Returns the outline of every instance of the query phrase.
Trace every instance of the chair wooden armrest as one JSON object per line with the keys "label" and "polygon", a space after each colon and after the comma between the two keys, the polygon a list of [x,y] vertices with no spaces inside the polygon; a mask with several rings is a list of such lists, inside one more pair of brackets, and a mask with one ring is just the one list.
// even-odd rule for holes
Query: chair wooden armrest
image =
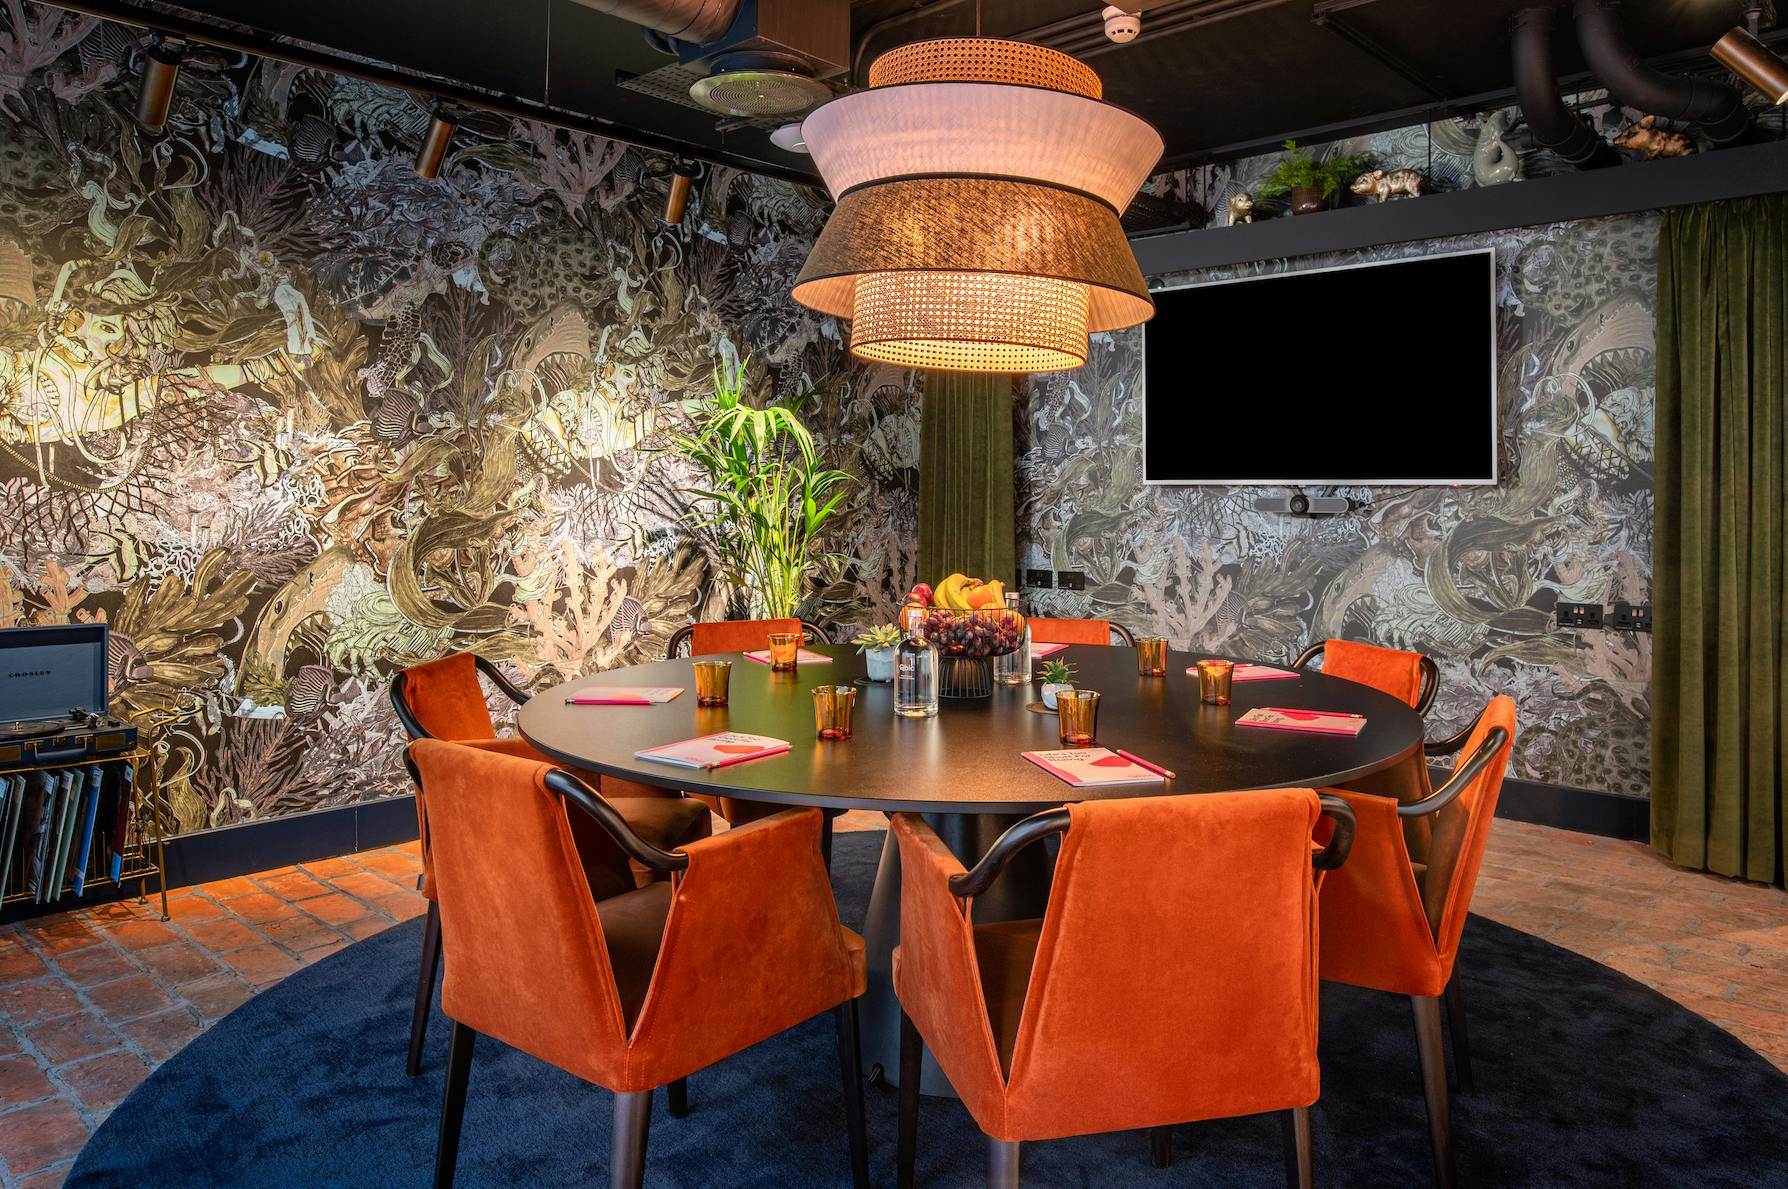
{"label": "chair wooden armrest", "polygon": [[1424,742],[1424,753],[1430,756],[1451,755],[1457,753],[1467,743],[1482,717],[1482,711],[1480,715],[1455,734],[1444,739]]}
{"label": "chair wooden armrest", "polygon": [[479,672],[483,675],[517,706],[524,705],[531,699],[531,695],[517,686],[499,670],[495,663],[482,656],[474,656],[474,663]]}
{"label": "chair wooden armrest", "polygon": [[664,851],[641,838],[612,805],[572,773],[556,768],[546,774],[545,783],[548,790],[575,805],[594,820],[630,858],[655,871],[676,872],[685,870],[690,863],[687,853]]}
{"label": "chair wooden armrest", "polygon": [[1400,804],[1397,809],[1398,816],[1406,818],[1420,817],[1435,813],[1449,804],[1463,792],[1509,740],[1509,732],[1500,726],[1491,730],[1475,752],[1457,766],[1451,778],[1439,789],[1421,800]]}

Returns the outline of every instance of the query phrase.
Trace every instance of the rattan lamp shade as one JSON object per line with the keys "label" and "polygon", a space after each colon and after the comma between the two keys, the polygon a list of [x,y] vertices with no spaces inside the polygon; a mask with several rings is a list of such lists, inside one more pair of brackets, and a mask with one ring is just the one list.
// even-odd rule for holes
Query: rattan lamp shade
{"label": "rattan lamp shade", "polygon": [[1039,46],[986,39],[950,39],[903,46],[877,60],[870,70],[871,89],[835,100],[807,117],[802,133],[838,205],[794,285],[797,302],[852,322],[851,351],[862,358],[934,370],[1036,372],[1078,367],[1087,357],[1087,334],[1138,324],[1152,315],[1153,305],[1118,217],[1159,157],[1162,140],[1143,120],[1100,102],[1097,74],[1071,57]]}

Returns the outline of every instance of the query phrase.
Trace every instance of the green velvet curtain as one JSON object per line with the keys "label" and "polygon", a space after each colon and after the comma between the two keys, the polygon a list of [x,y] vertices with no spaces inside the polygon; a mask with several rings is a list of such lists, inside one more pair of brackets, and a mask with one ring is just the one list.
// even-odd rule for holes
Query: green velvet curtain
{"label": "green velvet curtain", "polygon": [[929,372],[924,386],[919,475],[918,577],[933,584],[953,572],[1011,583],[1014,579],[1016,526],[1014,478],[1013,383],[1011,376]]}
{"label": "green velvet curtain", "polygon": [[1776,195],[1673,210],[1663,216],[1659,251],[1656,500],[1652,843],[1678,864],[1761,881],[1780,880],[1788,814],[1783,778],[1788,769],[1788,508],[1784,471],[1788,464],[1788,370],[1788,196]]}

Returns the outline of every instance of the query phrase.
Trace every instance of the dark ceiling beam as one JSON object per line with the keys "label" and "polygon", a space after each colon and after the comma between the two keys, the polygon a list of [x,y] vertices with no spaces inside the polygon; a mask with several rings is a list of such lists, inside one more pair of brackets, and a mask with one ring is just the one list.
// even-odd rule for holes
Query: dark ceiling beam
{"label": "dark ceiling beam", "polygon": [[1426,94],[1436,102],[1444,104],[1457,90],[1443,78],[1412,63],[1401,54],[1376,39],[1341,14],[1347,8],[1364,6],[1372,0],[1341,0],[1340,4],[1318,4],[1312,14],[1312,24],[1337,36],[1398,77]]}
{"label": "dark ceiling beam", "polygon": [[1128,43],[1112,42],[1103,35],[1103,22],[1098,10],[1093,10],[1090,18],[1071,18],[1010,35],[1017,40],[1035,42],[1084,59],[1264,10],[1282,6],[1291,0],[1172,0],[1167,4],[1146,11],[1142,34]]}
{"label": "dark ceiling beam", "polygon": [[862,70],[862,62],[867,49],[873,40],[887,32],[958,7],[967,0],[924,0],[911,9],[885,17],[869,25],[858,35],[852,59],[850,78],[853,84],[860,86],[867,85]]}
{"label": "dark ceiling beam", "polygon": [[447,103],[604,137],[638,147],[733,168],[801,185],[819,185],[818,175],[745,155],[688,143],[675,138],[606,120],[600,116],[525,101],[442,77],[406,71],[313,44],[274,37],[247,27],[207,23],[176,12],[146,9],[125,0],[43,0],[50,6],[126,25],[154,30],[180,39],[301,66],[406,91],[428,100],[438,99]]}

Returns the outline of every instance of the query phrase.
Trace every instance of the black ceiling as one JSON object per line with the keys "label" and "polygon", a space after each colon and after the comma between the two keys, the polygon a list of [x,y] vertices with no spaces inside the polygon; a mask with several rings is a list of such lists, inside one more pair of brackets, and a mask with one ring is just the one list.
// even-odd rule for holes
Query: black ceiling
{"label": "black ceiling", "polygon": [[[1144,115],[1164,134],[1167,163],[1252,152],[1293,134],[1312,140],[1483,106],[1506,94],[1511,82],[1506,26],[1512,13],[1535,0],[1144,0],[1143,35],[1123,47],[1103,39],[1098,0],[981,0],[982,32],[1050,44],[1084,56],[1104,78],[1106,99]],[[229,24],[241,39],[288,38],[365,63],[390,64],[392,75],[421,88],[509,96],[511,106],[659,146],[686,145],[699,154],[790,175],[810,171],[808,159],[776,150],[761,127],[727,128],[712,115],[622,89],[618,80],[663,66],[669,59],[647,45],[636,28],[569,0],[320,0],[275,6],[260,0],[182,0],[153,6],[208,25]],[[1631,39],[1641,55],[1705,65],[1705,47],[1742,18],[1743,0],[1627,0],[1625,11]],[[976,0],[858,0],[852,7],[853,46],[865,64],[883,49],[923,37],[973,33]],[[143,0],[69,0],[71,7],[152,23]],[[1557,41],[1558,66],[1567,77],[1581,70],[1566,4]]]}

